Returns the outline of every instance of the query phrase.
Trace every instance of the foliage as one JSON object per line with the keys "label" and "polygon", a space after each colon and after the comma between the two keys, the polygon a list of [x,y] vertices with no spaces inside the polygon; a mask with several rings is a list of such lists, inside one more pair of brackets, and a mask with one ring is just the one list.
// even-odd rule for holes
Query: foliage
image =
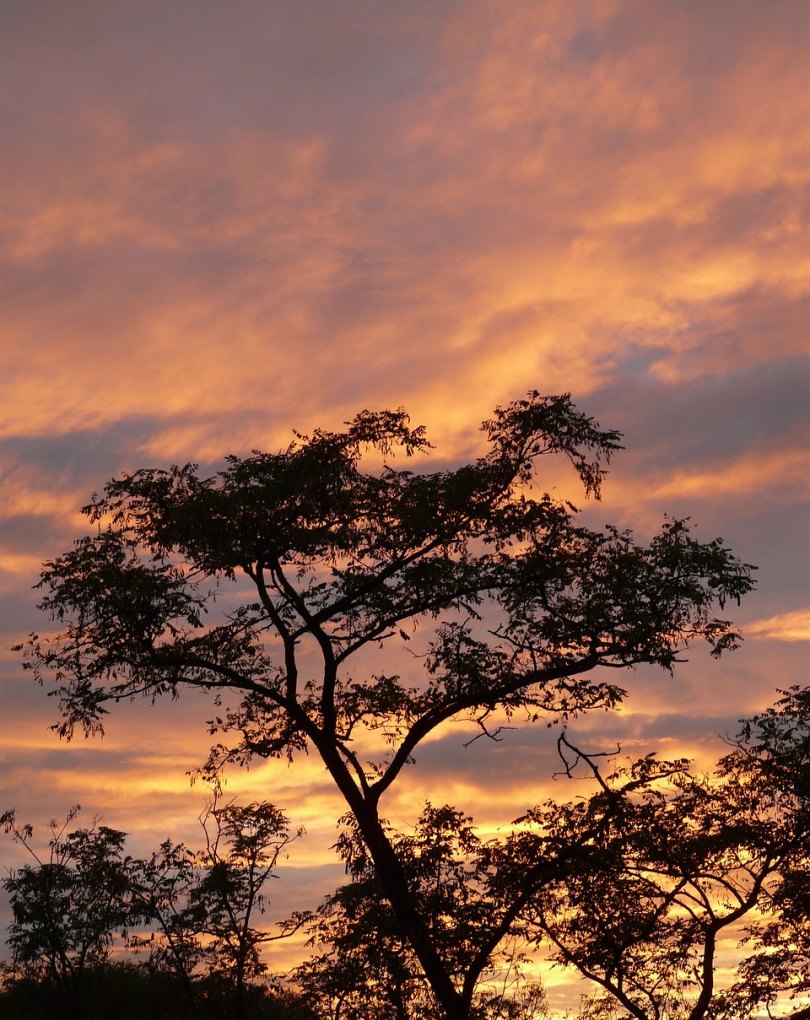
{"label": "foliage", "polygon": [[13,977],[35,997],[49,994],[34,990],[40,984],[54,986],[70,1015],[84,1015],[90,980],[98,983],[114,942],[118,950],[149,951],[146,971],[157,979],[171,971],[184,994],[189,1017],[206,1016],[205,1002],[227,1002],[227,1016],[239,1020],[248,1016],[250,1002],[256,999],[256,982],[267,970],[259,954],[262,945],[293,933],[302,921],[298,917],[272,931],[256,927],[256,915],[265,911],[264,889],[284,851],[301,833],[290,833],[285,815],[269,803],[223,804],[218,787],[200,819],[206,839],[205,848],[195,851],[167,839],[149,859],[139,860],[123,855],[126,833],[96,824],[67,833],[79,809],[73,808],[62,825],[52,822],[47,860],[35,854],[31,825],[18,826],[12,811],[0,819],[7,832],[26,847],[36,863],[11,872],[3,884],[10,897],[14,917],[8,941],[12,951]]}
{"label": "foliage", "polygon": [[[565,733],[558,741],[566,773],[592,776],[595,794],[567,802],[548,801],[526,813],[507,836],[482,841],[467,818],[451,808],[427,807],[411,835],[391,835],[418,908],[447,968],[459,985],[476,969],[469,962],[498,945],[471,999],[471,1016],[545,1016],[531,984],[520,989],[520,964],[532,950],[552,950],[552,959],[592,982],[597,993],[583,1000],[578,1020],[703,1020],[746,1020],[767,1014],[807,1020],[810,966],[810,810],[810,688],[794,688],[773,708],[745,723],[734,745],[711,775],[694,774],[686,760],[667,762],[650,755],[602,773],[599,758],[576,747]],[[436,1002],[410,947],[403,938],[361,840],[350,826],[338,845],[352,879],[324,901],[309,929],[315,955],[298,971],[298,981],[319,1016],[331,1020],[425,1020],[436,1015]],[[743,933],[736,980],[728,987],[716,987],[717,955]],[[486,991],[505,974],[509,987],[487,999]]]}
{"label": "foliage", "polygon": [[[538,986],[522,978],[519,945],[505,937],[495,937],[495,948],[489,945],[503,906],[493,894],[488,850],[474,831],[470,818],[447,806],[437,808],[427,804],[411,835],[391,834],[395,851],[407,876],[414,903],[448,971],[461,985],[469,968],[469,961],[484,949],[488,966],[480,974],[476,968],[476,985],[471,996],[471,1016],[485,1020],[539,1017],[544,998]],[[326,899],[309,925],[310,943],[318,950],[293,977],[322,1020],[430,1020],[438,1015],[437,1003],[419,963],[399,927],[365,847],[350,818],[337,847],[352,879]]]}
{"label": "foliage", "polygon": [[[141,470],[110,482],[84,511],[99,530],[44,566],[42,606],[63,629],[51,638],[30,637],[27,664],[39,679],[53,672],[62,709],[61,733],[100,731],[109,702],[142,694],[152,698],[191,686],[239,699],[213,721],[214,729],[237,735],[234,744],[214,747],[209,765],[213,772],[226,761],[317,752],[344,798],[397,921],[448,1020],[470,1016],[473,990],[489,959],[478,954],[459,985],[417,908],[405,870],[380,817],[380,803],[428,734],[450,719],[473,719],[481,728],[515,713],[546,721],[618,704],[624,692],[592,671],[650,662],[670,670],[693,640],[706,639],[715,655],[735,646],[737,634],[714,610],[752,589],[751,572],[718,539],[702,544],[692,536],[687,521],[669,520],[647,546],[612,526],[597,532],[580,525],[575,506],[536,489],[536,473],[545,456],[561,455],[571,463],[588,495],[598,497],[609,457],[620,448],[618,432],[603,430],[564,396],[542,397],[535,392],[497,411],[482,427],[489,452],[456,470],[418,473],[385,465],[373,474],[361,469],[362,454],[425,453],[429,447],[423,428],[412,428],[404,411],[360,412],[341,433],[317,429],[279,453],[232,457],[219,475],[203,478],[195,465]],[[359,651],[392,646],[433,622],[422,677],[409,682],[383,668],[358,677],[350,668]],[[388,752],[366,761],[361,738],[372,729],[385,734]],[[250,587],[250,595],[225,614],[214,615],[217,588],[233,581],[229,606]],[[320,657],[318,672],[312,672],[310,651]]]}
{"label": "foliage", "polygon": [[67,1015],[81,1016],[82,993],[88,970],[107,961],[115,933],[125,929],[131,919],[127,902],[127,860],[122,856],[125,833],[94,822],[90,827],[66,831],[80,809],[76,806],[69,811],[63,824],[51,821],[46,855],[34,850],[32,826],[18,824],[13,811],[6,811],[0,819],[5,832],[26,849],[35,862],[10,872],[2,884],[9,895],[13,916],[8,939],[15,973],[27,978],[45,979],[58,989]]}
{"label": "foliage", "polygon": [[191,1017],[197,1016],[199,992],[195,976],[202,964],[203,952],[198,937],[199,919],[190,908],[189,897],[198,882],[195,853],[183,844],[176,844],[167,838],[149,858],[132,862],[128,888],[134,914],[138,922],[151,928],[146,934],[136,932],[130,935],[129,947],[137,953],[146,948],[149,954],[148,967],[150,973],[173,972],[183,990]]}
{"label": "foliage", "polygon": [[[745,1016],[759,1006],[770,1007],[787,996],[810,1000],[810,687],[793,686],[773,708],[747,722],[737,738],[734,751],[722,762],[724,776],[737,773],[745,780],[748,810],[761,816],[765,825],[770,821],[769,846],[778,840],[781,853],[773,881],[763,885],[758,919],[748,923],[744,944],[750,952],[741,963],[738,981],[720,997],[715,1016],[725,1019]],[[810,1018],[810,1003],[790,1014],[796,1020]]]}
{"label": "foliage", "polygon": [[197,855],[200,877],[189,895],[189,909],[203,938],[202,954],[209,973],[226,977],[234,989],[233,1018],[241,1020],[244,1011],[245,993],[248,981],[262,976],[268,968],[259,955],[262,945],[290,935],[299,927],[302,919],[293,918],[277,931],[256,928],[253,922],[255,913],[263,914],[265,909],[263,889],[289,845],[301,835],[301,830],[291,835],[286,817],[280,810],[267,803],[239,806],[232,802],[222,805],[216,795],[200,819],[206,835],[206,848]]}
{"label": "foliage", "polygon": [[[810,741],[809,690],[794,689],[775,708],[746,724],[734,749],[710,776],[692,775],[685,762],[659,763],[650,757],[618,769],[602,783],[599,793],[588,802],[551,807],[532,814],[530,821],[540,832],[523,851],[527,861],[546,851],[549,839],[574,841],[586,827],[594,833],[573,867],[537,891],[522,917],[522,932],[538,944],[551,940],[558,962],[575,968],[606,994],[591,1004],[587,1016],[611,1015],[648,1020],[670,1017],[745,1020],[778,1003],[781,993],[808,993],[808,878],[810,874],[810,790],[807,785]],[[717,956],[724,933],[732,934],[745,919],[749,926],[746,942],[754,950],[740,965],[738,981],[727,991],[715,988]],[[599,802],[614,804],[607,824],[595,829],[592,820]],[[809,1010],[797,1006],[794,1017],[807,1016]]]}
{"label": "foliage", "polygon": [[301,835],[301,830],[291,834],[285,814],[270,803],[253,803],[243,807],[232,801],[223,804],[218,785],[199,820],[205,835],[205,848],[195,851],[167,839],[149,859],[132,863],[130,886],[133,910],[141,921],[157,929],[130,939],[130,947],[149,950],[150,967],[171,969],[183,983],[191,1012],[196,1015],[201,987],[198,975],[204,970],[215,984],[230,989],[229,1015],[238,1020],[244,1016],[251,981],[261,978],[268,969],[260,956],[261,946],[294,933],[301,922],[295,917],[275,930],[256,927],[256,915],[265,913],[264,889],[289,845]]}

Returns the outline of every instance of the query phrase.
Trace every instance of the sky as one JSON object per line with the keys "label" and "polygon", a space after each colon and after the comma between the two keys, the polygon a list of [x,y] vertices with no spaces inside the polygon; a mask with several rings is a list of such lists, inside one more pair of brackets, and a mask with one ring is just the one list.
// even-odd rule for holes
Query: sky
{"label": "sky", "polygon": [[[810,9],[804,0],[657,3],[652,0],[337,0],[138,0],[5,0],[0,11],[2,154],[2,340],[0,355],[0,805],[39,827],[74,804],[131,834],[133,850],[146,852],[168,835],[194,840],[204,792],[186,776],[208,752],[206,699],[117,707],[103,740],[61,742],[49,729],[57,707],[22,671],[11,644],[50,625],[35,609],[39,566],[84,532],[78,508],[116,472],[193,461],[214,472],[225,454],[286,447],[293,428],[335,427],[361,409],[403,407],[430,431],[436,468],[460,463],[482,452],[478,425],[494,408],[530,391],[571,393],[579,408],[626,436],[599,504],[587,507],[587,520],[654,533],[666,513],[691,516],[706,541],[720,534],[744,561],[758,565],[758,589],[733,613],[747,637],[741,650],[717,663],[700,650],[673,676],[640,669],[624,679],[631,694],[621,713],[581,721],[578,732],[634,750],[717,758],[739,719],[772,704],[778,688],[805,681],[810,633],[806,336],[810,298],[807,228],[810,175]],[[426,798],[456,802],[491,832],[547,793],[553,769],[547,736],[520,728],[501,743],[459,748],[466,735],[451,728],[424,750],[388,813],[405,826]],[[228,777],[234,796],[270,798],[308,829],[274,891],[279,907],[311,905],[342,876],[329,849],[342,808],[311,758],[290,770],[270,765]],[[17,864],[17,851],[6,841],[0,863]]]}

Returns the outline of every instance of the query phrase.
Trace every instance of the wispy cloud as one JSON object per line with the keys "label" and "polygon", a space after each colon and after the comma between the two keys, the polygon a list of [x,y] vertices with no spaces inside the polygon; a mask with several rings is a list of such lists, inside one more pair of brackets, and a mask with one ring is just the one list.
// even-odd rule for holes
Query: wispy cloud
{"label": "wispy cloud", "polygon": [[810,641],[810,607],[780,614],[764,619],[759,619],[745,625],[745,634],[758,639],[792,642],[799,641]]}

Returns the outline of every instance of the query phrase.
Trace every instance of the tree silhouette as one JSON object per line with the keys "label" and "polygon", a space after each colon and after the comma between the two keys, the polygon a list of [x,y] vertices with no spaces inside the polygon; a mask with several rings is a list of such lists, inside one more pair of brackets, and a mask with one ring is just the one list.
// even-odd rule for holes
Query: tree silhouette
{"label": "tree silhouette", "polygon": [[[775,708],[745,724],[733,751],[708,775],[694,775],[685,761],[663,762],[651,756],[617,768],[604,779],[595,760],[567,744],[569,767],[585,762],[599,786],[593,798],[565,804],[545,804],[522,820],[526,829],[501,857],[501,881],[522,883],[533,862],[550,860],[562,845],[579,847],[567,866],[538,886],[519,916],[518,930],[537,946],[551,944],[555,960],[577,970],[600,990],[585,1015],[656,1020],[670,1016],[693,1020],[745,1020],[780,1002],[780,1016],[788,1016],[786,999],[809,991],[807,887],[810,870],[810,733],[809,690],[792,690]],[[742,927],[748,925],[736,982],[718,990],[715,975],[721,937]],[[794,1020],[810,1015],[808,1007],[795,1007]]]}
{"label": "tree silhouette", "polygon": [[[265,913],[265,887],[287,849],[302,833],[290,831],[286,816],[270,803],[223,803],[218,785],[200,818],[206,845],[197,851],[165,839],[158,851],[142,861],[124,854],[125,832],[97,824],[67,832],[80,808],[72,807],[63,823],[51,822],[46,854],[35,851],[32,826],[18,824],[13,810],[1,815],[0,826],[27,850],[34,862],[12,871],[2,883],[10,898],[14,918],[9,931],[13,979],[44,983],[57,989],[65,1016],[82,1017],[87,1007],[86,987],[92,984],[94,993],[106,978],[114,944],[118,952],[149,950],[148,972],[156,979],[172,972],[182,988],[189,1016],[200,1017],[201,1001],[212,988],[227,1004],[228,1017],[241,1020],[249,1015],[248,1003],[256,1000],[256,981],[267,969],[259,954],[262,945],[291,935],[306,919],[300,914],[270,930],[257,927],[257,915]],[[213,979],[207,984],[200,979],[205,972]]]}
{"label": "tree silhouette", "polygon": [[130,935],[129,946],[137,952],[148,950],[148,968],[153,974],[167,970],[175,975],[181,984],[190,1015],[195,1020],[199,1015],[197,990],[195,986],[195,974],[202,964],[203,950],[199,940],[199,919],[196,911],[191,908],[190,897],[198,882],[196,854],[182,843],[178,844],[167,838],[149,858],[133,860],[129,876],[128,889],[137,921],[150,927],[145,933],[135,932]]}
{"label": "tree silhouette", "polygon": [[[505,898],[499,891],[490,847],[473,831],[472,820],[450,806],[434,807],[428,804],[410,835],[390,833],[391,842],[406,875],[415,906],[449,971],[462,980],[467,972],[475,974],[471,997],[471,1015],[482,1020],[533,1020],[545,1001],[541,988],[522,975],[522,941],[509,938],[500,928]],[[337,846],[352,880],[326,899],[307,927],[316,953],[294,973],[294,980],[323,1020],[429,1020],[438,1014],[435,996],[391,909],[358,829],[349,820]],[[481,952],[487,946],[485,966],[470,967],[470,960]]]}
{"label": "tree silhouette", "polygon": [[129,937],[129,946],[137,951],[147,949],[152,967],[171,969],[182,982],[191,1014],[197,1016],[201,993],[200,972],[206,971],[227,992],[229,1016],[237,1020],[245,1018],[250,984],[267,971],[260,954],[261,946],[293,934],[304,920],[304,915],[295,916],[272,930],[257,927],[258,915],[265,913],[265,887],[291,843],[301,836],[301,830],[291,833],[285,814],[269,802],[238,805],[233,800],[223,803],[221,787],[216,786],[200,818],[206,845],[197,851],[167,839],[150,858],[130,862],[128,890],[132,914],[152,929]]}
{"label": "tree silhouette", "polygon": [[128,862],[123,856],[125,833],[94,822],[90,827],[66,831],[80,809],[76,806],[69,811],[63,824],[51,820],[47,851],[38,853],[34,847],[32,826],[17,823],[14,811],[6,811],[0,819],[4,831],[25,848],[34,862],[10,872],[2,885],[10,897],[13,916],[7,940],[12,952],[12,964],[17,975],[46,981],[58,988],[63,1014],[74,1019],[82,1016],[83,995],[89,971],[107,961],[114,936],[127,928],[131,918],[126,890]]}
{"label": "tree silhouette", "polygon": [[[739,783],[745,801],[737,808],[742,819],[759,820],[764,839],[757,849],[760,859],[767,849],[773,861],[772,871],[762,885],[758,918],[747,923],[745,945],[750,951],[741,964],[736,982],[719,997],[718,1017],[732,1017],[752,1013],[756,1008],[771,1007],[779,997],[810,997],[810,686],[789,688],[776,705],[746,723],[735,741],[735,750],[721,762],[721,790],[730,780]],[[790,1014],[793,1020],[810,1020],[810,1003]]]}
{"label": "tree silhouette", "polygon": [[[360,412],[341,433],[317,429],[279,453],[230,458],[218,476],[201,477],[195,465],[141,470],[114,481],[84,510],[99,529],[43,568],[44,608],[64,627],[55,638],[29,641],[27,663],[38,677],[54,672],[62,704],[61,734],[100,731],[107,703],[133,696],[175,695],[186,685],[240,698],[214,721],[219,730],[239,734],[235,744],[212,749],[211,770],[228,760],[283,756],[291,760],[309,748],[319,755],[347,804],[396,918],[447,1020],[469,1018],[477,968],[488,964],[482,948],[464,975],[457,975],[421,916],[405,871],[380,816],[380,803],[426,737],[450,719],[470,718],[485,732],[506,714],[550,720],[621,702],[623,691],[595,669],[653,663],[669,670],[694,639],[707,639],[715,655],[735,646],[736,634],[713,608],[752,589],[751,572],[718,540],[700,544],[684,521],[670,520],[646,547],[615,527],[596,532],[580,525],[574,506],[536,489],[537,469],[550,454],[570,461],[589,495],[598,497],[607,460],[620,447],[618,432],[602,430],[565,397],[530,396],[498,410],[482,428],[490,450],[473,463],[448,471],[417,473],[384,465],[374,472],[360,470],[364,450],[388,458],[398,450],[410,455],[428,450],[427,438],[402,411]],[[383,664],[359,677],[350,668],[360,652],[393,646],[433,623],[419,679],[402,679]],[[231,582],[241,603],[216,618],[215,587]],[[382,731],[389,752],[368,762],[361,745],[369,731]]]}
{"label": "tree silhouette", "polygon": [[242,1020],[245,1015],[247,982],[264,974],[267,968],[260,955],[261,946],[293,934],[304,918],[294,917],[276,932],[256,928],[256,915],[265,913],[265,900],[263,889],[290,845],[301,835],[301,830],[291,834],[286,816],[274,806],[266,803],[241,806],[232,802],[222,804],[217,790],[200,819],[206,838],[206,847],[196,857],[201,874],[189,897],[189,910],[197,919],[198,930],[205,938],[203,958],[210,973],[223,976],[234,989],[233,1020]]}
{"label": "tree silhouette", "polygon": [[[596,789],[592,796],[540,804],[518,820],[509,836],[482,841],[467,818],[451,808],[427,807],[410,836],[391,835],[419,911],[453,974],[478,973],[468,962],[483,946],[494,950],[471,1001],[473,1017],[537,1017],[543,1002],[531,985],[520,988],[520,965],[525,954],[550,948],[553,961],[576,970],[598,989],[580,1011],[581,1020],[659,1020],[673,1016],[689,1020],[748,1020],[763,1013],[806,1020],[810,1006],[798,1004],[810,990],[810,688],[793,688],[775,707],[745,723],[733,747],[710,775],[695,774],[686,760],[664,761],[653,755],[617,765],[605,777],[599,760],[619,754],[587,754],[564,735],[558,740],[566,771],[580,779],[590,776]],[[396,922],[361,840],[349,828],[338,843],[352,880],[325,899],[310,929],[316,954],[298,970],[298,981],[320,1016],[332,1020],[423,1020],[436,1015],[436,1002]],[[739,939],[736,979],[718,988],[714,977],[721,948],[728,950],[735,933]],[[504,974],[510,985],[505,996],[492,990]],[[501,938],[508,920],[511,940]]]}

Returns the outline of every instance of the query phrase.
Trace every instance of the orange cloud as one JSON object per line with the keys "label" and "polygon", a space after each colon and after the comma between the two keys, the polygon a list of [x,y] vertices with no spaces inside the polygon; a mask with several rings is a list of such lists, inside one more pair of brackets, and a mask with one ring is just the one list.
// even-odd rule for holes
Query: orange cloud
{"label": "orange cloud", "polygon": [[[361,145],[353,155],[327,130],[274,133],[257,120],[226,129],[221,138],[144,138],[138,124],[96,95],[82,119],[83,148],[69,151],[56,180],[48,165],[12,178],[11,257],[16,273],[40,275],[53,262],[75,266],[73,290],[52,274],[48,300],[11,305],[13,399],[7,404],[6,434],[94,428],[132,413],[151,415],[166,424],[147,449],[179,456],[227,442],[252,442],[285,423],[377,400],[440,410],[447,423],[470,421],[528,384],[588,393],[617,371],[617,338],[638,330],[662,350],[656,373],[669,381],[689,377],[689,323],[713,314],[717,298],[767,284],[789,296],[806,291],[808,258],[801,245],[799,208],[789,196],[803,184],[801,110],[800,70],[773,46],[734,35],[737,59],[702,73],[706,90],[701,96],[682,74],[702,27],[676,10],[631,26],[620,4],[587,15],[578,9],[497,12],[482,4],[476,19],[448,17],[438,38],[439,53],[459,73],[448,76],[436,64],[425,86],[387,110],[376,158]],[[757,361],[765,351],[746,342],[745,323],[733,322],[736,355]],[[774,219],[769,208],[759,221],[743,208],[780,191],[786,195]],[[85,174],[88,157],[104,168],[103,176]],[[707,350],[702,372],[719,365]],[[628,44],[618,27],[633,29]]]}
{"label": "orange cloud", "polygon": [[764,494],[778,486],[780,499],[792,498],[796,500],[806,499],[810,491],[810,453],[803,449],[782,449],[765,456],[761,453],[744,455],[731,462],[716,463],[705,469],[679,472],[665,481],[654,482],[647,490],[652,499],[687,496],[691,498],[725,498],[732,495],[749,495],[756,492]]}
{"label": "orange cloud", "polygon": [[810,640],[810,608],[805,608],[780,614],[764,619],[759,619],[745,625],[745,634],[755,639],[792,642]]}

